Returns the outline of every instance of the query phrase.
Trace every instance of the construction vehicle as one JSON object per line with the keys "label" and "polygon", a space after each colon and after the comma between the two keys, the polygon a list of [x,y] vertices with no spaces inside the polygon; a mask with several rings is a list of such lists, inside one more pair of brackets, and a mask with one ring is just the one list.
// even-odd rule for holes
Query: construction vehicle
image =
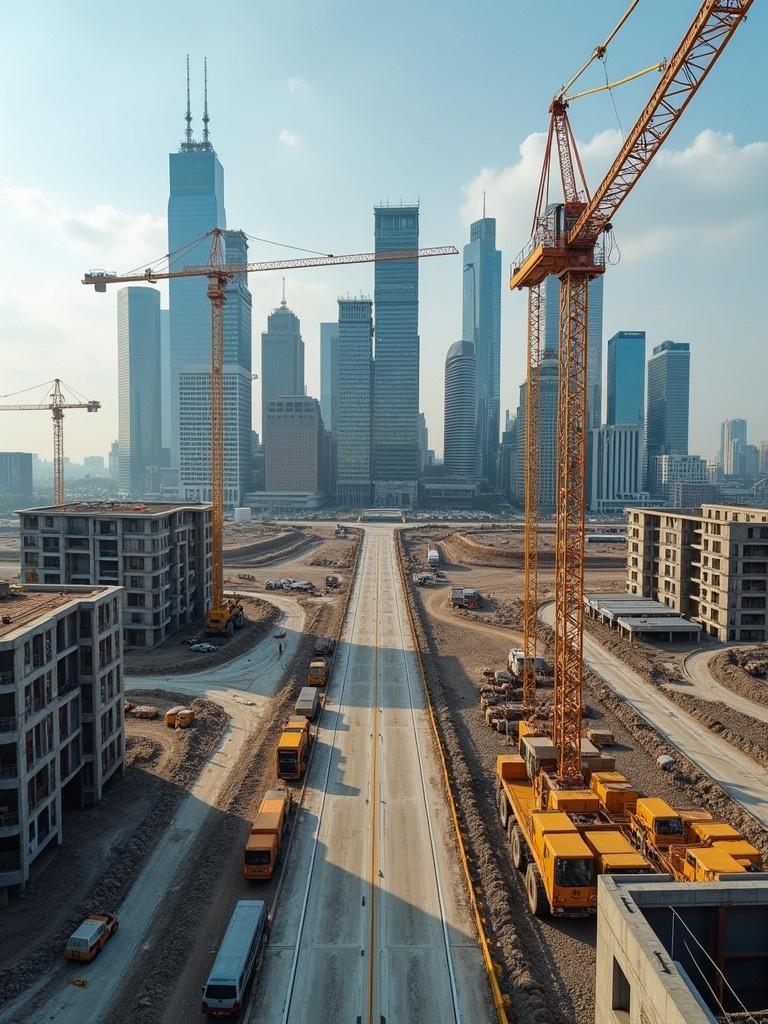
{"label": "construction vehicle", "polygon": [[316,717],[320,704],[320,696],[317,688],[313,686],[302,687],[296,702],[294,711],[296,716],[302,716],[308,720],[312,720]]}
{"label": "construction vehicle", "polygon": [[243,876],[247,879],[267,879],[271,878],[280,856],[283,837],[289,821],[291,806],[291,795],[287,790],[280,789],[267,791],[261,802],[256,816],[252,824],[243,853]]}
{"label": "construction vehicle", "polygon": [[439,568],[440,562],[440,557],[437,549],[429,549],[427,553],[426,563],[429,568]]}
{"label": "construction vehicle", "polygon": [[671,848],[667,862],[672,876],[679,881],[702,882],[720,881],[724,876],[743,874],[753,869],[732,856],[727,850],[704,846],[680,846]]}
{"label": "construction vehicle", "polygon": [[40,386],[54,385],[46,401],[36,404],[0,405],[0,411],[38,411],[43,409],[51,411],[53,422],[54,501],[56,507],[65,504],[63,473],[64,467],[63,432],[64,410],[85,409],[88,413],[97,412],[102,407],[100,402],[86,399],[81,396],[79,401],[66,401],[62,388],[62,381],[57,378]]}
{"label": "construction vehicle", "polygon": [[231,637],[235,629],[239,629],[244,625],[245,617],[243,606],[238,597],[223,601],[219,606],[214,605],[209,609],[206,617],[205,632],[207,636],[219,635],[220,636]]}
{"label": "construction vehicle", "polygon": [[69,959],[85,962],[89,962],[97,956],[110,938],[117,932],[119,924],[116,915],[108,913],[99,913],[88,916],[69,938],[64,948],[64,956]]}
{"label": "construction vehicle", "polygon": [[309,750],[310,741],[309,722],[305,717],[295,716],[287,719],[277,744],[276,757],[276,772],[279,777],[285,779],[300,779],[305,771]]}
{"label": "construction vehicle", "polygon": [[661,855],[668,853],[670,846],[684,843],[686,839],[686,830],[681,816],[665,801],[659,798],[647,797],[636,800],[636,811],[629,813],[629,828],[638,849],[643,853],[652,857],[658,861]]}
{"label": "construction vehicle", "polygon": [[654,867],[648,859],[635,849],[623,833],[618,829],[588,830],[583,833],[583,838],[595,856],[597,874],[649,874],[654,872]]}
{"label": "construction vehicle", "polygon": [[461,608],[466,607],[464,588],[452,588],[450,592],[449,601],[451,607],[459,607]]}
{"label": "construction vehicle", "polygon": [[307,685],[312,687],[323,686],[328,682],[328,660],[325,658],[314,658],[309,663],[306,680]]}
{"label": "construction vehicle", "polygon": [[185,706],[176,706],[169,709],[165,713],[164,719],[167,727],[177,729],[184,729],[189,727],[194,720],[195,714],[192,708]]}

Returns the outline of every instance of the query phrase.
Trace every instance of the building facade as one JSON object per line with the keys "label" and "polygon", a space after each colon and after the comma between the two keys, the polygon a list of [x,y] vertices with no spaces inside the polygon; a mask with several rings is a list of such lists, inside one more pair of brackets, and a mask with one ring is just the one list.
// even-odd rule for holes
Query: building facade
{"label": "building facade", "polygon": [[496,249],[496,219],[484,217],[470,225],[470,242],[463,248],[463,339],[474,344],[476,360],[476,423],[474,432],[476,451],[475,476],[491,483],[496,483],[497,458],[500,440],[500,359],[501,295],[501,252]]}
{"label": "building facade", "polygon": [[119,290],[117,297],[118,354],[119,474],[119,491],[126,497],[141,498],[146,496],[148,470],[161,465],[162,423],[160,295],[156,289],[147,287],[127,287]]}
{"label": "building facade", "polygon": [[338,426],[338,391],[339,369],[339,327],[337,323],[320,323],[320,365],[321,369],[320,400],[322,417],[325,428],[335,434]]}
{"label": "building facade", "polygon": [[287,492],[321,496],[325,494],[327,486],[328,443],[318,400],[307,396],[291,396],[270,400],[266,409],[265,428],[265,491],[273,494]]}
{"label": "building facade", "polygon": [[305,392],[305,348],[300,329],[300,320],[287,306],[284,297],[280,305],[268,316],[267,329],[261,336],[262,438],[266,448],[266,415],[269,404],[273,399],[290,396],[303,396]]}
{"label": "building facade", "polygon": [[589,508],[598,514],[609,513],[642,500],[642,424],[630,425],[604,425],[600,429],[592,431],[592,452]]}
{"label": "building facade", "polygon": [[357,299],[338,299],[339,359],[338,416],[336,439],[336,504],[343,508],[361,508],[370,505],[372,490],[372,441],[373,385],[372,342],[373,333],[372,304],[370,299],[362,297]]}
{"label": "building facade", "polygon": [[739,444],[744,447],[747,443],[747,424],[745,419],[726,419],[721,425],[720,465],[725,476],[739,476],[738,469]]}
{"label": "building facade", "polygon": [[676,485],[680,483],[700,484],[707,482],[708,477],[706,460],[699,456],[674,454],[670,455],[657,455],[649,467],[649,476],[652,481],[651,489],[653,493],[671,499]]}
{"label": "building facade", "polygon": [[211,601],[211,509],[209,505],[150,503],[140,505],[118,502],[83,502],[45,508],[33,508],[20,511],[21,549],[21,579],[25,584],[66,585],[105,585],[122,587],[122,619],[125,648],[148,649],[156,647],[183,624],[203,619]]}
{"label": "building facade", "polygon": [[447,478],[477,479],[478,466],[476,437],[477,421],[477,362],[474,343],[460,339],[449,348],[445,362],[444,418],[444,471]]}
{"label": "building facade", "polygon": [[[554,512],[556,501],[558,388],[558,361],[555,353],[551,353],[542,359],[538,369],[539,387],[540,486],[539,491],[539,508],[544,515]],[[527,403],[527,382],[520,385],[520,397],[515,429],[515,447],[512,465],[512,500],[521,505],[525,502],[525,458]]]}
{"label": "building facade", "polygon": [[35,860],[53,845],[62,845],[63,805],[96,803],[101,797],[105,784],[122,770],[124,755],[123,693],[120,589],[114,586],[92,587],[32,586],[10,587],[0,584],[0,610],[8,622],[0,622],[0,826],[0,897],[23,890]]}
{"label": "building facade", "polygon": [[[418,498],[419,453],[418,446],[419,381],[418,288],[418,258],[404,260],[380,261],[375,262],[375,350],[372,448],[373,456],[374,504],[383,507],[414,507]],[[375,206],[375,248],[377,252],[418,249],[419,205]]]}
{"label": "building facade", "polygon": [[607,349],[607,398],[606,421],[607,425],[636,425],[644,423],[645,383],[645,331],[620,331],[608,340]]}
{"label": "building facade", "polygon": [[33,453],[13,452],[0,452],[0,494],[5,500],[30,500],[34,492],[33,481]]}
{"label": "building facade", "polygon": [[699,509],[692,510],[631,508],[627,510],[627,591],[657,600],[702,624],[708,634],[723,642],[743,641],[764,642],[768,639],[767,605],[768,595],[768,510],[705,504]]}
{"label": "building facade", "polygon": [[649,490],[653,491],[655,483],[653,476],[654,459],[661,455],[688,455],[690,361],[690,345],[684,342],[665,341],[654,348],[648,362],[646,420],[646,453],[649,477]]}

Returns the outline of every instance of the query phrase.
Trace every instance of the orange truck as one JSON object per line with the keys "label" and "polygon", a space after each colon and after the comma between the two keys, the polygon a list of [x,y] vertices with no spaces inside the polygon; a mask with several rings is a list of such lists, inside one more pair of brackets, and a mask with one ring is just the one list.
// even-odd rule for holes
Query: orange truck
{"label": "orange truck", "polygon": [[243,853],[243,876],[249,880],[267,880],[271,878],[280,856],[283,837],[288,824],[291,810],[291,797],[287,790],[279,789],[266,792],[250,830]]}
{"label": "orange truck", "polygon": [[90,915],[69,938],[65,947],[64,956],[69,959],[85,962],[89,962],[97,956],[106,943],[118,931],[118,920],[115,915],[107,913]]}
{"label": "orange truck", "polygon": [[307,686],[324,686],[328,679],[328,661],[321,657],[312,659],[309,664],[306,680]]}
{"label": "orange truck", "polygon": [[301,778],[305,770],[309,752],[310,738],[309,723],[308,719],[302,716],[291,716],[286,722],[278,742],[276,754],[276,771],[279,778],[294,780]]}

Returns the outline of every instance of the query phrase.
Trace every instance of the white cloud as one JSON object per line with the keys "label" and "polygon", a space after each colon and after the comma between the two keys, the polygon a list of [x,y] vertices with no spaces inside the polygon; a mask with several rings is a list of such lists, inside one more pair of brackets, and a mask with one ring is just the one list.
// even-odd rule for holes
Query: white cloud
{"label": "white cloud", "polygon": [[288,77],[287,84],[288,92],[292,95],[298,95],[307,94],[309,91],[309,87],[306,81],[300,77]]}
{"label": "white cloud", "polygon": [[279,142],[285,146],[291,148],[298,148],[301,144],[301,137],[294,131],[290,129],[284,128],[279,132],[278,138]]}

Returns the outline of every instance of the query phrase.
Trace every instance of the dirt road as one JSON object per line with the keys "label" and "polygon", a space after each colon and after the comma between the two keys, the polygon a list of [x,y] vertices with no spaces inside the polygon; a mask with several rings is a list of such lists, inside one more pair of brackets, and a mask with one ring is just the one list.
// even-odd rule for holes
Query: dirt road
{"label": "dirt road", "polygon": [[722,653],[722,647],[717,649],[697,651],[687,655],[683,662],[683,671],[690,685],[683,685],[679,687],[681,691],[714,702],[721,702],[732,709],[768,724],[768,706],[750,700],[723,686],[712,676],[709,666],[710,662]]}

